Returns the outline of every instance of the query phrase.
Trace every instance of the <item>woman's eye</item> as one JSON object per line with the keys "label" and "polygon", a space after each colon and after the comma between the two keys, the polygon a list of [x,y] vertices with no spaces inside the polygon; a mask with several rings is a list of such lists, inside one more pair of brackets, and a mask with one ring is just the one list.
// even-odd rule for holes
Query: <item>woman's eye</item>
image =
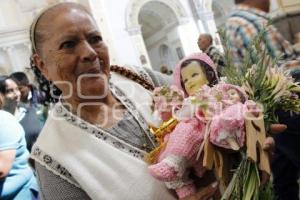
{"label": "woman's eye", "polygon": [[14,89],[7,89],[6,92],[7,94],[12,93],[13,93]]}
{"label": "woman's eye", "polygon": [[75,47],[76,46],[76,42],[74,41],[67,41],[63,42],[60,46],[60,49],[70,49]]}
{"label": "woman's eye", "polygon": [[17,92],[20,90],[17,88],[8,88],[10,89],[6,89],[5,93],[6,91],[6,94],[14,93],[12,92]]}
{"label": "woman's eye", "polygon": [[100,36],[92,36],[89,40],[89,42],[90,44],[94,44],[98,43],[102,41],[102,37]]}

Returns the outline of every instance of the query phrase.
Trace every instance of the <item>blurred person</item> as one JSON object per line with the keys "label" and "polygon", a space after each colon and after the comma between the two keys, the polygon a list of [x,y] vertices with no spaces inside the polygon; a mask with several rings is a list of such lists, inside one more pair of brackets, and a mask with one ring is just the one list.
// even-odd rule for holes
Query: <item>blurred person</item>
{"label": "blurred person", "polygon": [[21,93],[21,102],[26,105],[26,107],[32,106],[37,107],[39,103],[40,104],[44,104],[44,98],[45,98],[42,92],[37,89],[34,85],[30,83],[28,78],[26,74],[23,72],[15,72],[10,75],[10,76],[17,84]]}
{"label": "blurred person", "polygon": [[[10,75],[10,78],[16,82],[18,86],[21,93],[21,97],[19,105],[26,108],[33,116],[35,112],[42,125],[45,123],[47,117],[48,111],[49,106],[46,101],[46,97],[44,93],[38,89],[32,84],[30,83],[28,78],[26,74],[23,72],[15,72]],[[33,145],[29,145],[30,147]]]}
{"label": "blurred person", "polygon": [[[278,31],[273,25],[268,25],[270,20],[268,13],[270,9],[270,0],[235,0],[236,6],[226,23],[226,34],[229,40],[229,45],[233,58],[234,63],[237,67],[242,64],[244,58],[247,50],[253,38],[259,34],[262,30],[266,29],[266,31],[261,42],[261,47],[266,49],[269,55],[273,58],[280,58],[277,64],[292,67],[298,64],[298,55],[291,45]],[[299,200],[299,195],[298,174],[300,167],[300,152],[299,148],[300,140],[300,115],[288,112],[278,111],[279,122],[287,125],[287,129],[282,134],[274,135],[276,145],[271,164],[274,180],[275,195],[280,200]],[[296,71],[292,71],[293,77],[297,78]],[[256,58],[250,58],[253,60]]]}
{"label": "blurred person", "polygon": [[222,69],[223,69],[225,65],[224,60],[224,56],[220,51],[218,48],[213,45],[213,39],[211,35],[207,33],[205,33],[199,35],[198,41],[197,43],[199,48],[202,52],[207,54],[213,61],[216,67],[218,74],[219,78],[222,74]]}
{"label": "blurred person", "polygon": [[[24,131],[22,127],[18,122],[14,116],[6,111],[0,110],[0,200],[32,200],[37,198],[38,193],[38,189],[35,177],[31,168],[29,167],[28,162],[29,153],[26,148],[26,144]],[[4,88],[0,86],[0,108],[6,104],[4,95],[9,91],[3,92]],[[0,76],[0,83],[5,81],[6,77]],[[14,88],[8,88],[8,90],[12,90]]]}
{"label": "blurred person", "polygon": [[14,115],[25,131],[25,136],[27,143],[27,147],[29,151],[30,151],[33,144],[41,131],[42,125],[41,121],[39,120],[37,115],[36,110],[33,106],[27,107],[20,105],[21,93],[19,90],[19,86],[10,77],[6,76],[2,76],[2,79],[0,83],[0,92],[4,95],[5,101],[6,102],[3,107],[3,110],[7,111]]}
{"label": "blurred person", "polygon": [[163,74],[170,75],[174,72],[173,71],[168,69],[169,68],[165,65],[163,65],[160,67],[160,72]]}
{"label": "blurred person", "polygon": [[280,58],[279,64],[283,64],[289,61],[298,59],[298,55],[295,50],[289,42],[279,33],[275,26],[269,24],[271,20],[270,16],[268,14],[270,10],[270,0],[235,0],[235,4],[237,5],[227,20],[225,24],[226,35],[229,41],[229,45],[234,61],[236,65],[242,64],[242,61],[244,57],[248,47],[249,47],[253,37],[257,36],[260,32],[266,29],[266,33],[263,37],[262,45],[261,47],[266,49],[271,57],[276,58]]}

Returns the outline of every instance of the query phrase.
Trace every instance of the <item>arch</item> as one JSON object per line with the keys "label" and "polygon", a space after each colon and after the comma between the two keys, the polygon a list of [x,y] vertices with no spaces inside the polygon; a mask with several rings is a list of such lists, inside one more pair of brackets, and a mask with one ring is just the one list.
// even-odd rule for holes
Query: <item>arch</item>
{"label": "arch", "polygon": [[126,9],[126,29],[128,30],[133,29],[137,29],[135,28],[139,27],[139,23],[138,19],[139,13],[141,9],[146,3],[151,2],[159,2],[164,4],[171,8],[174,12],[176,16],[178,21],[181,22],[185,21],[185,20],[188,16],[187,12],[184,9],[182,4],[177,0],[130,0]]}
{"label": "arch", "polygon": [[173,68],[172,67],[173,57],[170,47],[166,44],[161,44],[159,48],[160,63],[160,67],[163,66],[167,67],[167,69]]}

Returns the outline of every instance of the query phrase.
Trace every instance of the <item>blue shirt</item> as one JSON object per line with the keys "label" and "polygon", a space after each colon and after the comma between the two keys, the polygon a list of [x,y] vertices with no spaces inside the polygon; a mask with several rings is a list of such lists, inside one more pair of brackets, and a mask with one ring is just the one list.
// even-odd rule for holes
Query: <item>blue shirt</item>
{"label": "blue shirt", "polygon": [[32,171],[28,163],[29,153],[26,147],[25,135],[24,131],[22,127],[14,116],[7,112],[0,110],[0,151],[10,150],[15,149],[16,153],[14,161],[11,169],[6,177],[0,180],[0,199],[21,199],[25,200],[27,199],[31,199],[31,189],[37,190],[36,181]]}

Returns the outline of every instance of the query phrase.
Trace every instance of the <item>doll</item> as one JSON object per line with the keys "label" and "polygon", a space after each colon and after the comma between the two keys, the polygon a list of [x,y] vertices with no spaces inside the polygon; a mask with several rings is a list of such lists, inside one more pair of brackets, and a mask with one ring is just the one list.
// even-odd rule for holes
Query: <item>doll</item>
{"label": "doll", "polygon": [[156,87],[153,92],[153,103],[152,110],[154,114],[158,117],[161,122],[165,122],[169,120],[172,116],[172,111],[180,107],[182,103],[184,95],[182,91],[175,86],[174,85],[170,87],[164,86],[160,87]]}
{"label": "doll", "polygon": [[219,91],[222,97],[221,102],[223,110],[215,116],[213,118],[210,127],[211,130],[210,135],[210,141],[215,145],[225,148],[229,149],[238,150],[244,145],[245,137],[245,119],[244,114],[246,107],[246,99],[247,97],[244,91],[240,87],[229,84],[219,84],[213,88]]}
{"label": "doll", "polygon": [[[188,177],[191,168],[194,170],[195,175],[201,177],[205,171],[202,164],[202,159],[196,159],[199,148],[203,141],[206,124],[193,113],[190,117],[180,120],[172,132],[164,138],[166,146],[159,154],[157,163],[150,166],[149,167],[150,174],[159,180],[164,181],[169,189],[175,189],[179,198],[183,198],[197,192],[193,182]],[[184,92],[185,97],[195,95],[199,88],[205,85],[211,86],[218,82],[214,64],[206,54],[198,53],[185,58],[176,66],[174,74],[174,84]]]}

